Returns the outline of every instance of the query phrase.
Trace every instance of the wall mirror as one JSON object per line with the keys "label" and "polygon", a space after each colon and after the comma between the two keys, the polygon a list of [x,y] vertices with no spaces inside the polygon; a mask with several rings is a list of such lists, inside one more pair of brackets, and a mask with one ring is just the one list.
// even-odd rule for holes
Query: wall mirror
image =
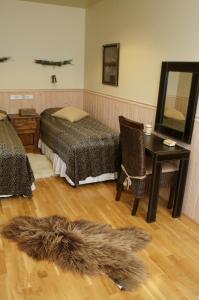
{"label": "wall mirror", "polygon": [[164,133],[170,137],[180,140],[187,143],[191,143],[191,140],[195,117],[198,99],[199,89],[199,62],[163,62],[162,66],[159,89],[158,102],[156,114],[155,129],[158,132]]}

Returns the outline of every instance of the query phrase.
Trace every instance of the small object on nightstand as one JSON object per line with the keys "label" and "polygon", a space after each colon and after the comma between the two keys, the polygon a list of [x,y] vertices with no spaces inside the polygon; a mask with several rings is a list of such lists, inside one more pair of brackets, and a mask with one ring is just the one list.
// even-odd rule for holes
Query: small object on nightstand
{"label": "small object on nightstand", "polygon": [[163,140],[163,144],[169,146],[170,147],[174,147],[176,144],[176,142],[172,140],[168,139],[164,139],[166,140]]}
{"label": "small object on nightstand", "polygon": [[40,117],[36,112],[35,115],[23,116],[22,116],[18,114],[10,114],[9,113],[8,118],[14,127],[24,146],[26,150],[37,150],[40,131]]}

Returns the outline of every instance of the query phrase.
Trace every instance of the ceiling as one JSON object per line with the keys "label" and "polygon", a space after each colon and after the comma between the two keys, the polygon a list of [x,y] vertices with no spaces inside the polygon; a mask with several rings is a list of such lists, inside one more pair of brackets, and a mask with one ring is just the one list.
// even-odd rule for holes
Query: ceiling
{"label": "ceiling", "polygon": [[102,0],[23,0],[21,1],[35,2],[40,3],[51,4],[62,5],[75,7],[86,8],[91,5],[101,1]]}

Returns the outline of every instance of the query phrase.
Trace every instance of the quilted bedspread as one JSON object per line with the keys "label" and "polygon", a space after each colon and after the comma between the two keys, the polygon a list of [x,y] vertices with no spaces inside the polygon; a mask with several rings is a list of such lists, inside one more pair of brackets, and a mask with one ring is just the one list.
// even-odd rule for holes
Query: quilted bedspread
{"label": "quilted bedspread", "polygon": [[66,163],[66,173],[75,184],[78,185],[79,181],[84,180],[90,176],[96,177],[102,174],[117,172],[118,168],[119,142],[119,138],[118,134],[90,116],[84,118],[77,122],[72,123],[62,119],[54,117],[50,115],[60,108],[51,108],[45,110],[41,115],[41,138],[44,143],[50,147],[53,151],[59,155],[62,160]]}
{"label": "quilted bedspread", "polygon": [[0,121],[0,195],[20,195],[31,196],[32,193],[31,188],[32,184],[34,181],[34,177],[28,159],[26,155],[25,150],[15,130],[10,122],[6,119]]}

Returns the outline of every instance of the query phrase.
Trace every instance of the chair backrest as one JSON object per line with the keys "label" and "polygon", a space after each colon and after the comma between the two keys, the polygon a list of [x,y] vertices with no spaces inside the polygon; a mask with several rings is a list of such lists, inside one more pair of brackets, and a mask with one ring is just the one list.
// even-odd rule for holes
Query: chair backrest
{"label": "chair backrest", "polygon": [[125,116],[119,116],[119,124],[122,125],[120,124],[126,125],[130,127],[136,128],[142,130],[144,129],[144,124],[142,123],[137,122],[124,117]]}
{"label": "chair backrest", "polygon": [[122,163],[125,168],[127,172],[130,176],[144,176],[146,172],[145,163],[145,154],[144,139],[144,135],[143,130],[131,127],[121,123],[120,126],[120,138],[122,157]]}

